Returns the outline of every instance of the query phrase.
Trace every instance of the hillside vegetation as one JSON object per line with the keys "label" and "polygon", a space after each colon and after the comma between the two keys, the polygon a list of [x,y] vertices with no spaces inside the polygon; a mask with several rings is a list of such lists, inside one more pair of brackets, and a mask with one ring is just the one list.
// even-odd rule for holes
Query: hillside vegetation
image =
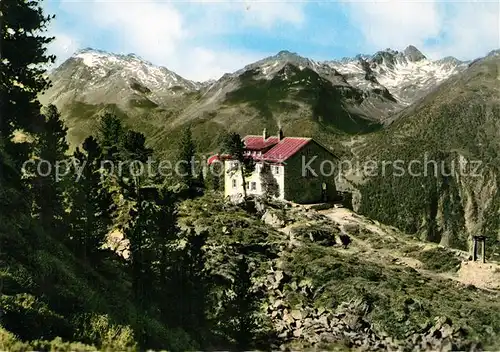
{"label": "hillside vegetation", "polygon": [[[360,189],[362,197],[360,211],[370,217],[398,227],[408,232],[421,234],[422,238],[463,249],[469,248],[471,235],[482,234],[488,237],[488,256],[499,258],[498,242],[500,238],[498,216],[500,208],[499,179],[500,164],[499,153],[500,117],[498,80],[500,56],[491,55],[474,63],[461,75],[452,78],[444,83],[434,92],[415,105],[402,112],[390,127],[373,135],[356,148],[361,158],[379,161],[379,174],[374,177],[368,177]],[[393,165],[387,166],[383,176],[380,161],[402,160],[405,175]],[[411,160],[416,160],[421,163],[413,166],[413,176],[408,171]],[[426,169],[425,164],[430,161]]]}
{"label": "hillside vegetation", "polygon": [[[225,201],[220,194],[221,180],[185,166],[183,175],[161,175],[159,164],[141,172],[138,168],[154,155],[169,152],[174,160],[189,160],[196,155],[221,144],[227,150],[225,130],[217,129],[209,118],[188,128],[182,124],[174,128],[180,134],[166,137],[156,130],[163,121],[154,114],[137,122],[137,129],[129,127],[135,122],[116,102],[98,106],[80,103],[65,113],[76,114],[67,127],[54,104],[42,108],[37,98],[48,86],[43,66],[53,62],[55,57],[45,55],[46,47],[53,40],[43,35],[50,20],[35,1],[0,2],[4,28],[21,28],[22,30],[2,30],[2,60],[0,62],[0,349],[10,351],[364,349],[461,350],[493,349],[500,344],[500,310],[497,287],[498,263],[490,262],[472,287],[463,276],[474,274],[475,264],[465,262],[468,253],[444,248],[342,209],[321,212],[283,202],[249,198],[237,205]],[[437,158],[477,153],[473,143],[459,144],[458,139],[475,136],[481,143],[492,143],[486,168],[491,171],[480,183],[457,177],[426,178],[421,185],[416,180],[395,178],[389,188],[384,179],[371,180],[363,186],[361,210],[411,233],[423,231],[425,239],[466,247],[466,237],[462,230],[479,223],[483,229],[499,230],[498,219],[491,215],[498,211],[495,144],[478,123],[476,129],[456,128],[444,151],[434,146],[439,138],[427,138]],[[498,127],[493,89],[468,93],[476,84],[493,84],[491,77],[498,70],[497,58],[473,64],[469,75],[450,82],[449,89],[471,84],[464,94],[474,94],[470,99],[458,99],[445,108],[435,108],[443,114],[432,120],[422,107],[415,116],[429,124],[445,128],[443,119],[470,119]],[[333,92],[306,86],[296,97],[315,106],[314,118],[304,122],[308,126],[321,130],[324,122],[339,132],[331,138],[349,134],[338,129],[351,126],[344,114],[339,121],[328,121],[325,99],[340,98]],[[413,127],[412,135],[396,148],[373,144],[379,156],[414,155],[405,144],[428,136],[412,124],[413,116],[404,116],[389,129],[373,135],[373,143],[389,138],[400,126]],[[234,102],[245,98],[262,112],[260,89],[229,95]],[[205,136],[204,127],[221,137],[196,143],[194,139]],[[242,156],[241,135],[231,133],[230,140]],[[71,149],[67,140],[68,133],[84,142]],[[142,100],[134,109],[159,109]],[[38,166],[67,166],[44,173]],[[81,135],[78,126],[90,129],[90,135]],[[275,81],[278,90],[267,90],[276,96],[283,82]],[[484,97],[485,107],[471,98]],[[147,95],[150,93],[134,85],[136,92]],[[471,149],[450,150],[463,144]],[[435,100],[444,101],[437,90]]]}

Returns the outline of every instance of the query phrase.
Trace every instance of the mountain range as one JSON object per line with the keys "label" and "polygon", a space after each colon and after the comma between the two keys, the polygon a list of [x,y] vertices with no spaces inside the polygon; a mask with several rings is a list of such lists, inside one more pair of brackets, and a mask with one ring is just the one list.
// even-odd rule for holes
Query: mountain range
{"label": "mountain range", "polygon": [[[248,65],[236,72],[224,74],[218,81],[196,82],[186,79],[163,67],[156,66],[133,54],[119,55],[88,48],[79,51],[50,73],[52,87],[41,97],[42,103],[53,103],[62,111],[70,128],[69,135],[71,144],[78,144],[91,132],[96,113],[110,106],[118,111],[136,127],[148,135],[152,144],[160,144],[164,150],[170,144],[164,135],[188,123],[192,125],[195,135],[212,140],[224,126],[235,126],[240,133],[256,133],[264,128],[275,129],[279,121],[290,134],[300,133],[325,139],[330,135],[363,133],[378,129],[394,114],[424,96],[445,79],[464,70],[468,63],[451,58],[433,61],[428,59],[414,46],[409,46],[402,52],[389,49],[370,55],[361,55],[336,61],[316,61],[285,51]],[[202,149],[210,150],[215,145],[203,142]]]}
{"label": "mountain range", "polygon": [[208,153],[216,150],[218,137],[229,130],[245,134],[260,134],[264,128],[272,132],[281,124],[286,135],[313,137],[329,147],[335,154],[344,159],[367,158],[374,160],[402,160],[408,163],[430,153],[435,159],[448,165],[474,159],[484,161],[481,178],[460,175],[455,169],[453,176],[436,178],[428,177],[363,177],[348,175],[339,185],[340,189],[353,193],[355,210],[411,233],[417,233],[425,239],[464,249],[469,245],[468,238],[476,233],[485,233],[493,239],[492,255],[498,255],[500,196],[500,162],[497,150],[500,145],[499,80],[500,50],[492,51],[483,58],[465,62],[452,57],[432,61],[412,45],[401,51],[387,49],[374,54],[320,62],[285,51],[250,64],[215,81],[195,82],[184,78],[166,68],[153,65],[133,54],[118,55],[91,49],[80,50],[51,73],[52,87],[40,97],[42,103],[54,103],[60,110],[69,128],[69,141],[74,147],[95,130],[98,113],[110,108],[130,126],[146,135],[149,144],[163,156],[171,155],[175,150],[180,130],[190,125],[199,152]]}

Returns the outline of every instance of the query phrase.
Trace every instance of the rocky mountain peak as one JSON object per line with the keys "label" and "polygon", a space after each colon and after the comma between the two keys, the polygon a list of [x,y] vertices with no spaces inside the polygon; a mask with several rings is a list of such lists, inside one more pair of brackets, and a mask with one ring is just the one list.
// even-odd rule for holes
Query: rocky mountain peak
{"label": "rocky mountain peak", "polygon": [[304,57],[303,57],[296,53],[288,51],[289,50],[282,50],[275,55],[264,59],[263,61],[277,61],[289,63],[302,66],[307,66],[313,61],[309,59]]}
{"label": "rocky mountain peak", "polygon": [[80,101],[90,104],[99,104],[104,101],[125,108],[134,100],[144,104],[146,94],[150,106],[158,105],[162,102],[181,95],[185,92],[194,91],[201,88],[202,84],[185,79],[164,67],[155,65],[134,54],[120,54],[107,52],[90,48],[85,48],[75,52],[72,56],[57,68],[52,71],[50,77],[54,87],[46,92],[41,99],[45,102],[64,104],[76,98]]}
{"label": "rocky mountain peak", "polygon": [[267,57],[246,66],[233,74],[237,76],[249,71],[258,71],[263,77],[270,78],[272,77],[285,66],[291,65],[301,69],[308,67],[309,68],[313,68],[318,65],[315,61],[301,56],[296,53],[291,52],[287,50],[282,50],[275,55]]}
{"label": "rocky mountain peak", "polygon": [[300,57],[297,53],[288,51],[289,50],[282,50],[276,54],[275,57],[288,58],[295,58]]}
{"label": "rocky mountain peak", "polygon": [[409,45],[403,52],[404,56],[410,61],[412,62],[416,62],[427,58],[422,54],[415,46],[411,45]]}
{"label": "rocky mountain peak", "polygon": [[74,55],[88,53],[105,53],[104,51],[96,49],[90,47],[86,47],[78,50],[74,53]]}
{"label": "rocky mountain peak", "polygon": [[497,50],[493,50],[489,52],[487,56],[500,56],[500,49],[495,49]]}

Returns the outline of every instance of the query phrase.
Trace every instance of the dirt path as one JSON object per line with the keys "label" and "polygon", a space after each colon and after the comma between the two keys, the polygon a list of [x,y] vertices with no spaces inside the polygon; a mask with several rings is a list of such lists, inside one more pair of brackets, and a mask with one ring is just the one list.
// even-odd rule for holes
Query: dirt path
{"label": "dirt path", "polygon": [[[387,265],[402,265],[413,268],[423,275],[444,280],[453,280],[465,285],[472,285],[490,292],[500,293],[500,265],[497,263],[488,263],[484,264],[477,262],[463,261],[460,268],[457,273],[450,273],[448,272],[440,273],[424,269],[424,264],[419,260],[400,250],[401,248],[415,246],[421,251],[438,247],[437,244],[421,242],[406,236],[393,227],[383,225],[359,215],[346,208],[333,208],[317,212],[327,217],[336,224],[352,238],[353,242],[352,251],[365,253],[366,257],[375,262]],[[368,232],[378,240],[385,244],[390,243],[390,247],[382,245],[375,248],[373,244],[348,230],[351,225],[358,226]],[[463,259],[467,258],[468,253],[463,251],[453,250],[457,255]]]}

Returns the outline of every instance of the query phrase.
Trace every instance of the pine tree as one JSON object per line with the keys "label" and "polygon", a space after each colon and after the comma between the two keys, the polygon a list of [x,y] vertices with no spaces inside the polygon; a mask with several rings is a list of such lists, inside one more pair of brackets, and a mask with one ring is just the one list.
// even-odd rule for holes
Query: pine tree
{"label": "pine tree", "polygon": [[206,327],[207,314],[206,310],[207,306],[207,296],[210,289],[211,279],[206,272],[205,267],[206,262],[204,249],[208,236],[208,232],[195,233],[195,231],[190,231],[184,239],[186,244],[182,250],[170,253],[172,257],[170,260],[172,264],[166,285],[165,284],[168,301],[178,303],[167,308],[166,313],[171,316],[176,317],[176,322],[171,322],[186,330],[193,336],[197,336],[199,340],[203,338],[203,331]]}
{"label": "pine tree", "polygon": [[[46,55],[46,46],[54,39],[43,35],[50,21],[54,17],[44,15],[38,1],[0,1],[0,30],[1,34],[0,59],[0,109],[1,113],[0,120],[0,138],[3,138],[8,150],[14,149],[19,146],[9,144],[15,130],[19,130],[25,133],[36,134],[43,124],[43,118],[40,112],[40,104],[36,96],[48,87],[48,81],[44,76],[47,65],[54,62],[55,57]],[[22,150],[21,163],[28,157],[27,150]]]}
{"label": "pine tree", "polygon": [[239,350],[248,350],[254,334],[255,324],[254,313],[257,308],[257,301],[252,289],[251,273],[248,261],[246,255],[243,254],[238,257],[236,269],[236,276],[238,279],[234,283],[235,298],[233,302],[235,315],[235,321],[236,325],[233,333]]}
{"label": "pine tree", "polygon": [[[47,168],[51,167],[51,170],[45,170],[43,175],[36,173],[31,182],[33,191],[34,205],[35,207],[34,212],[40,220],[44,229],[54,234],[64,234],[65,217],[66,215],[64,208],[64,193],[66,189],[67,179],[61,178],[68,173],[69,161],[65,154],[68,150],[68,145],[66,141],[66,135],[67,129],[64,125],[57,109],[54,105],[49,105],[44,113],[45,121],[35,143],[35,152],[39,161],[43,161]],[[50,171],[47,176],[45,171]],[[56,170],[56,165],[60,166]],[[58,170],[61,174],[57,174]]]}
{"label": "pine tree", "polygon": [[155,235],[154,232],[157,231],[156,224],[154,217],[157,212],[156,206],[153,202],[138,196],[138,200],[135,206],[131,210],[131,214],[130,221],[124,226],[124,235],[129,241],[131,273],[132,273],[132,284],[133,294],[136,301],[142,307],[151,304],[148,295],[153,291],[155,279],[151,277],[150,272],[154,258],[153,254],[154,250],[152,239]]}
{"label": "pine tree", "polygon": [[94,261],[100,249],[105,242],[107,234],[112,223],[111,214],[112,199],[106,188],[101,186],[100,167],[102,152],[95,138],[89,136],[84,142],[82,146],[83,150],[77,149],[73,155],[74,161],[82,172],[78,179],[73,182],[69,190],[70,207],[70,230],[74,252],[86,261]]}
{"label": "pine tree", "polygon": [[[39,245],[35,238],[28,243],[22,241],[20,234],[30,231],[31,220],[29,202],[29,191],[22,179],[21,167],[30,156],[32,149],[29,143],[14,143],[12,139],[15,131],[33,135],[38,132],[43,120],[37,95],[48,87],[48,82],[43,75],[45,71],[44,65],[54,63],[55,57],[46,55],[46,46],[54,38],[43,36],[52,17],[44,15],[37,1],[0,1],[0,256],[26,255]],[[3,281],[0,277],[0,299],[2,296]],[[10,262],[10,257],[2,263],[3,270],[7,269],[4,262]],[[22,243],[22,250],[18,251],[16,247]]]}
{"label": "pine tree", "polygon": [[126,131],[123,136],[121,145],[118,153],[120,162],[125,166],[120,171],[120,175],[117,175],[118,184],[121,186],[125,197],[135,201],[137,198],[139,188],[143,185],[152,183],[152,175],[149,175],[145,163],[152,154],[152,150],[145,145],[146,141],[145,136],[141,133],[134,131]]}
{"label": "pine tree", "polygon": [[205,187],[205,180],[203,172],[203,168],[200,168],[199,172],[198,170],[198,173],[195,184],[198,189],[198,193],[199,191],[202,195],[203,194],[203,190]]}
{"label": "pine tree", "polygon": [[124,137],[125,131],[120,119],[115,115],[109,112],[106,112],[101,116],[98,131],[98,140],[103,152],[104,158],[111,161],[115,161],[118,159],[118,155],[120,151],[123,137]]}
{"label": "pine tree", "polygon": [[178,160],[179,164],[179,172],[182,180],[190,189],[193,186],[194,176],[192,168],[192,162],[194,159],[196,151],[194,143],[192,138],[191,129],[187,126],[182,132],[178,148],[179,150]]}
{"label": "pine tree", "polygon": [[[12,143],[13,132],[17,130],[27,133],[35,134],[43,123],[43,118],[40,112],[40,104],[37,99],[38,94],[48,87],[48,82],[43,75],[46,64],[53,63],[55,56],[46,56],[46,45],[54,39],[43,35],[52,17],[44,15],[37,1],[0,1],[0,190],[0,212],[6,216],[0,220],[0,228],[5,224],[9,223],[6,218],[11,216],[29,216],[28,195],[28,190],[20,172],[23,163],[28,159],[32,149],[29,143]],[[23,225],[28,225],[27,221],[22,221]]]}
{"label": "pine tree", "polygon": [[240,171],[241,177],[242,178],[243,194],[244,199],[247,199],[246,177],[250,175],[253,171],[255,166],[253,159],[250,157],[246,157],[244,153],[245,149],[245,146],[239,134],[235,133],[229,133],[223,140],[222,150],[231,155],[232,159],[238,162],[237,170]]}
{"label": "pine tree", "polygon": [[124,133],[121,146],[120,160],[140,161],[142,163],[146,162],[153,152],[150,148],[146,147],[146,139],[144,134],[135,131],[129,130]]}
{"label": "pine tree", "polygon": [[218,191],[221,189],[221,185],[222,181],[221,175],[223,171],[223,164],[219,162],[213,162],[207,169],[207,171],[205,181],[205,186],[206,188],[211,190]]}
{"label": "pine tree", "polygon": [[279,185],[276,179],[272,174],[270,165],[266,162],[263,162],[260,174],[261,185],[262,185],[264,192],[265,197],[278,197],[280,194]]}

